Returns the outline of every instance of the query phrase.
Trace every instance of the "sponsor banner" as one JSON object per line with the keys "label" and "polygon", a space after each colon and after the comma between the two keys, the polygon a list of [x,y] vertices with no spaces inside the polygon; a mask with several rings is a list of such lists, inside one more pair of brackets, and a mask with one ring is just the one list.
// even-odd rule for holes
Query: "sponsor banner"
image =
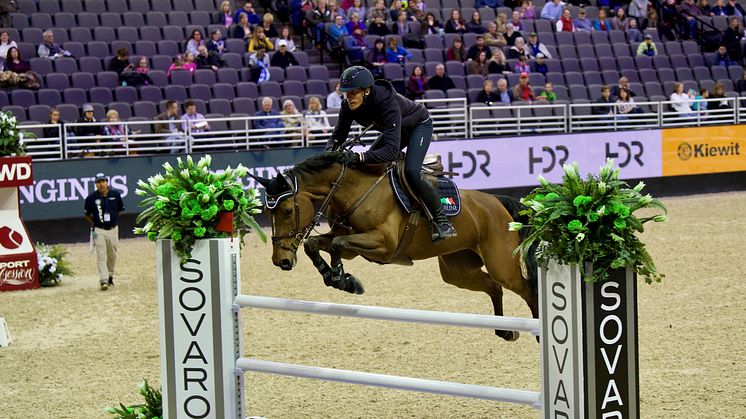
{"label": "sponsor banner", "polygon": [[4,157],[0,159],[0,188],[15,187],[23,185],[29,185],[33,182],[32,161],[32,157]]}
{"label": "sponsor banner", "polygon": [[35,251],[27,254],[16,254],[0,256],[0,292],[5,291],[12,291],[36,288],[39,288],[37,255]]}
{"label": "sponsor banner", "polygon": [[462,189],[494,189],[537,185],[537,176],[542,175],[552,182],[560,182],[563,173],[562,164],[577,162],[581,173],[597,173],[607,158],[612,158],[621,168],[621,177],[626,179],[660,177],[662,173],[661,162],[660,130],[646,131],[633,131],[508,138],[432,142],[429,151],[441,154],[445,170],[460,173],[454,179]]}
{"label": "sponsor banner", "polygon": [[733,126],[718,126],[694,128],[668,129],[662,131],[662,163],[664,176],[669,176],[746,171],[746,127],[739,125]]}

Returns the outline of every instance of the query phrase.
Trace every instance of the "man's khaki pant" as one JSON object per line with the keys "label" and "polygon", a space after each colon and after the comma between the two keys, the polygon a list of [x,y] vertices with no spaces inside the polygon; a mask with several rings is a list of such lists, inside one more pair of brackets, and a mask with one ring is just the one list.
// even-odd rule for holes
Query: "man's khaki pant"
{"label": "man's khaki pant", "polygon": [[116,256],[118,241],[118,226],[110,230],[106,230],[99,228],[94,228],[94,241],[97,257],[97,266],[101,285],[108,282],[108,278],[114,275],[114,271],[116,260]]}

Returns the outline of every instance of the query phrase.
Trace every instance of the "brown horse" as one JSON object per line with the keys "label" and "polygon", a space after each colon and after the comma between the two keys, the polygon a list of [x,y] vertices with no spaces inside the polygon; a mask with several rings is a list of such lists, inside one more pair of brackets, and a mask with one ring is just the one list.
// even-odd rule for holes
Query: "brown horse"
{"label": "brown horse", "polygon": [[[381,165],[345,167],[336,162],[338,154],[331,152],[312,157],[272,180],[257,178],[267,191],[267,210],[272,227],[273,263],[284,270],[291,270],[296,263],[296,250],[305,239],[304,249],[328,285],[348,292],[363,294],[362,284],[354,276],[344,272],[341,260],[360,256],[377,263],[391,263],[395,253],[400,253],[405,261],[419,260],[437,257],[443,281],[461,288],[487,293],[491,298],[496,316],[503,315],[502,294],[505,287],[526,300],[534,318],[538,318],[537,276],[533,258],[527,258],[527,275],[523,278],[519,257],[512,255],[520,240],[519,233],[508,231],[508,223],[518,216],[520,205],[514,198],[495,196],[472,190],[461,190],[462,210],[452,221],[459,235],[433,245],[428,222],[419,222],[407,248],[396,251],[410,217],[395,200],[387,174],[389,166]],[[329,221],[332,230],[326,234],[308,237],[323,214]],[[507,340],[516,340],[519,332],[496,330],[497,335]],[[330,265],[319,254],[323,250],[331,255]]]}

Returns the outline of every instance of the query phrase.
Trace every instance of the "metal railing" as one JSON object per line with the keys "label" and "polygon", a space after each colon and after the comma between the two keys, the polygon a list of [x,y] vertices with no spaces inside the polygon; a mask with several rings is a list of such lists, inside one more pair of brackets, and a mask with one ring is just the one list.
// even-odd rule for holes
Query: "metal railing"
{"label": "metal railing", "polygon": [[[66,123],[63,131],[60,125],[40,124],[22,124],[20,128],[35,135],[24,137],[28,154],[39,160],[50,160],[72,158],[101,158],[159,154],[238,150],[258,150],[274,148],[317,146],[326,144],[339,115],[331,113],[326,115],[329,127],[308,126],[310,118],[325,118],[321,116],[284,115],[207,118],[209,129],[194,129],[179,119],[171,121],[125,121],[114,123],[123,126],[119,135],[103,135],[104,127],[113,124],[108,122],[84,123]],[[467,105],[466,98],[430,99],[422,100],[432,116],[436,139],[532,135],[547,133],[567,133],[593,131],[611,131],[736,124],[746,121],[746,100],[736,97],[701,100],[710,109],[695,109],[690,113],[680,113],[674,110],[671,101],[634,102],[639,111],[623,114],[616,103],[548,104],[540,101],[530,105],[504,106]],[[74,134],[85,126],[99,126],[101,135],[85,136]],[[362,138],[368,143],[377,137],[378,132],[370,130]],[[260,122],[269,120],[281,121],[274,128],[262,126]],[[53,128],[59,135],[52,137],[44,137],[45,128]],[[349,135],[359,134],[362,130],[361,126],[354,124]],[[721,110],[720,102],[726,105]]]}

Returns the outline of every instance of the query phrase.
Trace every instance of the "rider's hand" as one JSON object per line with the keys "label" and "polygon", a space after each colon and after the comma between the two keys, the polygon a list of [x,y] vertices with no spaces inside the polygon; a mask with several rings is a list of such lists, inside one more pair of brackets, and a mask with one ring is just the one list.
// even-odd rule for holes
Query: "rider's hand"
{"label": "rider's hand", "polygon": [[359,154],[354,152],[347,151],[342,153],[341,153],[338,159],[339,162],[344,165],[349,165],[360,162],[361,161],[360,156]]}

